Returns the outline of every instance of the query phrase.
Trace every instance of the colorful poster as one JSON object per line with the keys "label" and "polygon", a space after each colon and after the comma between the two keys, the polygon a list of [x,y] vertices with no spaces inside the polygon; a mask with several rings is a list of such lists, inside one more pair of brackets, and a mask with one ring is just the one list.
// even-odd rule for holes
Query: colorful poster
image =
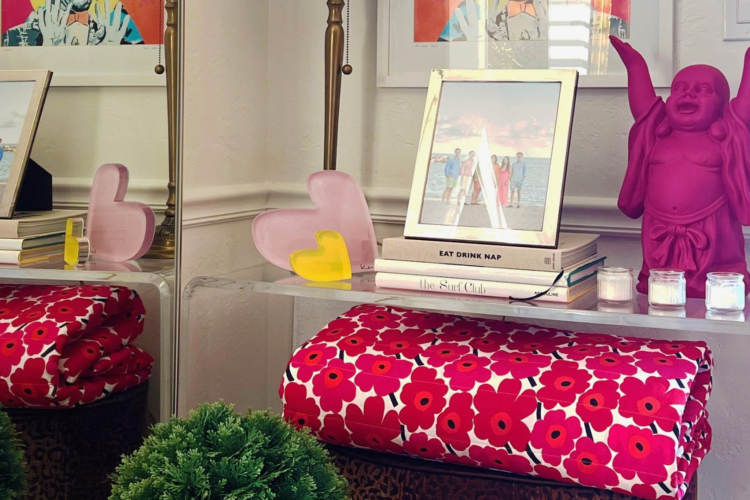
{"label": "colorful poster", "polygon": [[2,4],[2,45],[14,47],[25,46],[84,45],[155,45],[160,43],[163,18],[160,14],[163,7],[162,0],[0,0]]}
{"label": "colorful poster", "polygon": [[609,26],[609,33],[621,39],[626,39],[630,38],[631,0],[591,0],[593,13],[592,26]]}
{"label": "colorful poster", "polygon": [[[451,41],[466,40],[455,12],[460,8],[465,16],[469,15],[465,0],[414,0],[414,43],[433,43],[439,41]],[[477,1],[474,9],[479,9]]]}

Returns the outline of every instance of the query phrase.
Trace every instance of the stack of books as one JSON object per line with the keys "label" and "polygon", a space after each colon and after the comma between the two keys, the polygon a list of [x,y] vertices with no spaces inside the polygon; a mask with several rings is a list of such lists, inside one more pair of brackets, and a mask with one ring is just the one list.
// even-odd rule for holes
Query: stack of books
{"label": "stack of books", "polygon": [[66,225],[68,218],[85,218],[86,211],[62,210],[53,210],[42,212],[27,212],[14,214],[13,219],[0,219],[0,264],[27,267],[45,266],[64,262],[64,246]]}
{"label": "stack of books", "polygon": [[382,258],[375,261],[376,285],[382,288],[392,288],[426,292],[434,292],[508,298],[518,300],[529,300],[534,296],[537,300],[564,303],[570,303],[591,292],[596,286],[596,274],[606,257],[598,256],[597,235],[562,233],[557,249],[532,248],[458,242],[396,238],[384,239]]}

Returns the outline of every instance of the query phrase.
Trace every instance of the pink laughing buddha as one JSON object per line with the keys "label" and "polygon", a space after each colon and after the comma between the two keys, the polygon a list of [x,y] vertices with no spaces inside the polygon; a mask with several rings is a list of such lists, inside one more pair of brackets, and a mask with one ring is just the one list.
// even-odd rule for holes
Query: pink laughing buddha
{"label": "pink laughing buddha", "polygon": [[647,293],[649,271],[658,268],[680,269],[686,272],[688,297],[704,298],[707,272],[735,272],[745,275],[746,288],[750,291],[750,277],[747,269],[742,225],[750,225],[750,71],[750,49],[746,55],[744,71],[737,97],[730,100],[730,87],[724,75],[716,68],[706,65],[689,66],[675,75],[666,104],[655,92],[646,62],[640,54],[628,44],[611,36],[612,43],[627,68],[629,102],[635,122],[630,132],[628,167],[617,204],[624,214],[633,219],[643,216],[642,227],[643,264],[639,277],[638,292]]}

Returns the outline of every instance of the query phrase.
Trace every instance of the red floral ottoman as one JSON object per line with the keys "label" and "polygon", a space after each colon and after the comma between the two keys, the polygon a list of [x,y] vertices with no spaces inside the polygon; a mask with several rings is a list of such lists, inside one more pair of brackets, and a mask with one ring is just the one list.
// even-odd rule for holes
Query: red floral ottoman
{"label": "red floral ottoman", "polygon": [[701,342],[672,342],[578,333],[526,325],[361,304],[336,319],[296,351],[287,368],[280,389],[285,418],[298,427],[308,427],[321,441],[530,475],[620,492],[654,500],[682,498],[696,469],[710,448],[711,432],[705,407],[711,390],[712,352]]}
{"label": "red floral ottoman", "polygon": [[125,287],[84,285],[77,286],[15,285],[0,285],[0,403],[7,407],[34,407],[65,408],[93,402],[110,394],[124,391],[148,380],[153,363],[151,356],[131,343],[142,333],[145,311],[138,293]]}

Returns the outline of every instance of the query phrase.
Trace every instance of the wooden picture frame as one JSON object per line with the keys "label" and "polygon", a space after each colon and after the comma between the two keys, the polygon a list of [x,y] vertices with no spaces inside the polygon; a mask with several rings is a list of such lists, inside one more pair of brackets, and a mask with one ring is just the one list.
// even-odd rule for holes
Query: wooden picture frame
{"label": "wooden picture frame", "polygon": [[[53,73],[46,70],[19,70],[17,71],[0,71],[0,109],[2,109],[3,92],[14,93],[8,98],[14,102],[18,102],[18,111],[13,111],[15,118],[22,122],[17,124],[6,121],[4,129],[0,124],[0,141],[5,128],[11,136],[11,141],[17,136],[17,142],[4,145],[0,142],[3,152],[0,162],[0,218],[12,218],[17,198],[24,175]],[[21,109],[25,109],[25,114],[22,115]],[[7,157],[12,153],[12,159]],[[10,148],[7,152],[4,148]]]}

